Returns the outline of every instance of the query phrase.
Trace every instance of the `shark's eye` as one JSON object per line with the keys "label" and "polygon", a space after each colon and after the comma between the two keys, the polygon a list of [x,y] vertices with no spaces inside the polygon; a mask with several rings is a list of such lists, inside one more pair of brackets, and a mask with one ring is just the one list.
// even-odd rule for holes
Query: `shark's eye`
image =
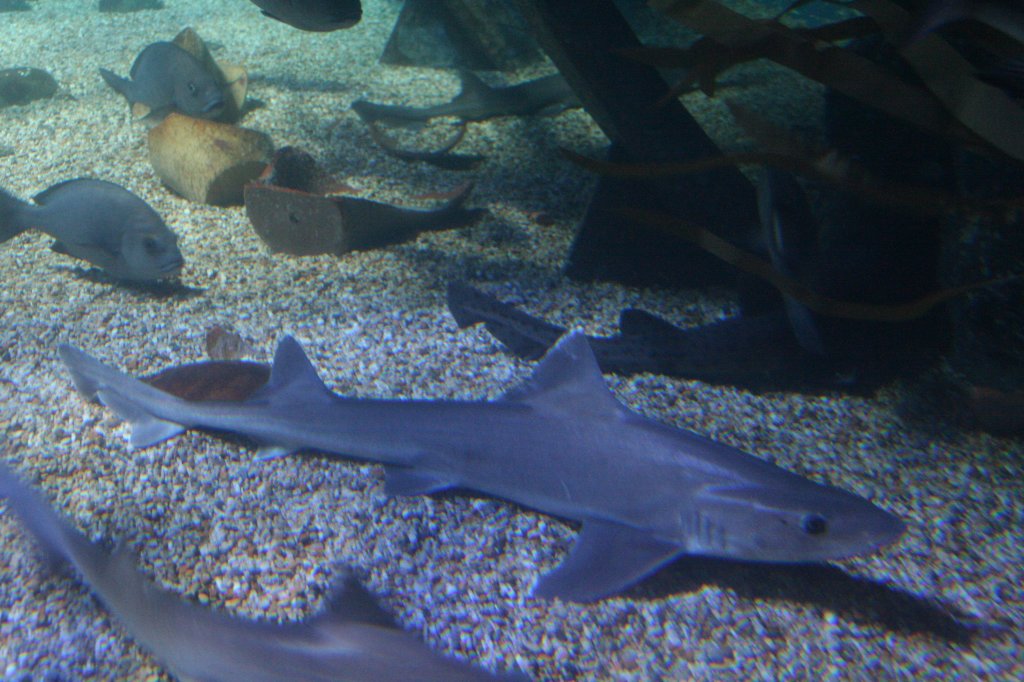
{"label": "shark's eye", "polygon": [[187,87],[190,94],[194,96],[197,95],[198,89],[197,85],[193,82],[187,82]]}
{"label": "shark's eye", "polygon": [[828,530],[828,524],[825,518],[816,514],[808,514],[801,520],[801,526],[804,532],[810,535],[820,535],[824,533]]}

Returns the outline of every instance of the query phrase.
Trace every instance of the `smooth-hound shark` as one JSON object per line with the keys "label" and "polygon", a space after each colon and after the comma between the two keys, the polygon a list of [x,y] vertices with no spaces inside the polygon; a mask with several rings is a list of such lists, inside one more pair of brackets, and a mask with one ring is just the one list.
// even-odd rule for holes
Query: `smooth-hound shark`
{"label": "smooth-hound shark", "polygon": [[800,477],[735,448],[641,416],[619,403],[608,389],[584,334],[574,331],[564,336],[542,359],[531,378],[494,401],[383,400],[344,398],[326,388],[295,339],[286,336],[277,347],[269,383],[245,402],[183,401],[130,377],[67,345],[59,351],[81,393],[97,398],[132,423],[131,445],[144,448],[193,427],[230,431],[251,437],[283,453],[306,449],[381,463],[386,467],[386,493],[424,494],[451,488],[470,489],[581,523],[580,533],[566,560],[539,580],[532,594],[586,602],[618,592],[680,555],[690,554],[769,562],[806,562],[836,559],[870,551],[895,540],[903,531],[902,521],[859,496]]}
{"label": "smooth-hound shark", "polygon": [[108,551],[65,522],[38,494],[22,483],[8,467],[0,463],[0,495],[30,531],[53,564],[66,562],[72,565],[104,605],[115,615],[133,637],[182,680],[209,682],[280,682],[284,681],[329,682],[404,682],[415,680],[474,682],[502,679],[523,681],[529,679],[518,674],[498,678],[483,670],[440,656],[394,623],[373,598],[347,570],[342,572],[327,611],[309,620],[287,624],[249,620],[199,606],[153,583],[136,568],[137,562],[128,550]]}
{"label": "smooth-hound shark", "polygon": [[561,74],[555,74],[505,87],[491,87],[470,71],[460,71],[461,89],[459,94],[449,102],[423,108],[380,104],[363,100],[353,101],[352,108],[363,120],[411,124],[422,123],[436,117],[453,116],[465,121],[480,121],[496,117],[556,113],[568,108],[580,106],[579,100]]}

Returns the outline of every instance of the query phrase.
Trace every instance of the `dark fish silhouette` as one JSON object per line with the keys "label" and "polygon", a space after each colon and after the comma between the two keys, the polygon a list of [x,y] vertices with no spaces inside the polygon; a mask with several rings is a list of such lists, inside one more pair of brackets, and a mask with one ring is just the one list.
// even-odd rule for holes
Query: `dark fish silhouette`
{"label": "dark fish silhouette", "polygon": [[[739,385],[756,390],[818,389],[849,386],[851,380],[844,370],[826,359],[805,350],[798,344],[785,313],[776,311],[750,316],[742,315],[699,327],[681,328],[644,310],[631,308],[621,311],[619,323],[620,333],[609,337],[587,337],[602,372],[627,375],[648,372],[718,383]],[[460,327],[480,323],[515,355],[532,361],[541,358],[567,331],[464,284],[453,283],[448,286],[447,301],[451,313]]]}
{"label": "dark fish silhouette", "polygon": [[987,25],[1009,36],[1019,42],[1024,42],[1024,4],[1017,0],[932,0],[916,16],[908,32],[906,43],[911,43],[932,32],[952,23],[971,20]]}
{"label": "dark fish silhouette", "polygon": [[23,484],[6,466],[0,463],[0,494],[54,563],[70,563],[103,604],[121,622],[134,639],[170,669],[180,679],[201,682],[280,682],[287,679],[299,682],[402,682],[413,680],[440,682],[480,682],[498,679],[521,680],[526,678],[513,674],[502,679],[469,665],[441,657],[397,626],[359,582],[344,570],[326,612],[305,621],[285,624],[244,619],[196,605],[155,584],[136,569],[137,562],[130,552],[120,550],[110,553],[62,520],[39,495]]}
{"label": "dark fish silhouette", "polygon": [[152,281],[177,275],[184,263],[175,235],[147,203],[119,185],[95,179],[75,179],[56,184],[34,197],[35,205],[23,202],[0,189],[0,243],[30,228],[37,228],[55,238],[54,250],[88,261],[116,278],[139,281]]}
{"label": "dark fish silhouette", "polygon": [[360,0],[251,0],[260,7],[265,15],[302,30],[318,32],[325,32],[352,27],[360,21],[362,13]]}
{"label": "dark fish silhouette", "polygon": [[435,117],[452,116],[468,121],[478,121],[501,116],[520,116],[538,114],[555,114],[567,108],[580,106],[579,100],[563,77],[559,73],[506,87],[491,87],[470,71],[460,71],[461,92],[448,103],[421,108],[378,104],[359,99],[350,106],[363,119],[371,122],[380,120],[399,123],[421,123]]}
{"label": "dark fish silhouette", "polygon": [[169,42],[156,42],[144,48],[131,67],[130,80],[121,77],[106,69],[101,68],[100,73],[107,84],[126,98],[132,107],[132,114],[140,118],[152,115],[161,116],[173,111],[199,118],[214,119],[220,115],[225,105],[225,95],[215,76],[209,73],[198,59],[177,45]]}
{"label": "dark fish silhouette", "polygon": [[245,402],[188,402],[170,395],[103,364],[71,346],[58,349],[80,392],[103,402],[132,423],[131,444],[144,448],[193,427],[230,431],[266,444],[273,455],[306,449],[383,463],[387,472],[386,491],[392,494],[423,494],[454,488],[475,490],[583,524],[569,556],[538,582],[533,594],[587,602],[618,592],[680,555],[691,554],[770,562],[803,562],[836,559],[870,551],[895,540],[903,531],[902,521],[856,495],[800,477],[735,448],[650,420],[623,407],[607,388],[583,333],[568,333],[540,362],[531,378],[494,401],[379,400],[346,398],[328,391],[296,341],[288,336],[279,343],[268,385]]}

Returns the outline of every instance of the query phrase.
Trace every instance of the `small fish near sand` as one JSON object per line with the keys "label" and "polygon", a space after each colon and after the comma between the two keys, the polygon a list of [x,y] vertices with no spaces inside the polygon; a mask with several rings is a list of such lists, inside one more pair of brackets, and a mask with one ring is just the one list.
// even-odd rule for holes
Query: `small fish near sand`
{"label": "small fish near sand", "polygon": [[174,110],[193,117],[211,119],[217,118],[223,111],[226,101],[225,93],[213,74],[209,73],[196,57],[174,43],[161,41],[146,46],[137,57],[130,70],[130,79],[123,78],[104,68],[100,69],[101,76],[110,87],[127,99],[132,108],[132,114],[138,118],[159,117]]}
{"label": "small fish near sand", "polygon": [[361,0],[252,0],[262,11],[264,15],[299,29],[314,32],[325,32],[349,28],[356,25],[362,17]]}
{"label": "small fish near sand", "polygon": [[905,528],[897,517],[854,494],[806,479],[735,448],[643,417],[622,405],[609,390],[583,333],[565,335],[545,356],[529,379],[494,401],[399,400],[359,399],[340,396],[327,389],[297,342],[288,336],[279,343],[268,384],[245,402],[191,402],[176,398],[106,365],[75,348],[63,344],[58,350],[81,394],[98,399],[132,424],[131,445],[146,448],[193,427],[232,432],[264,443],[267,457],[308,449],[385,465],[385,492],[394,495],[417,495],[462,488],[504,499],[581,524],[580,533],[567,558],[538,581],[532,596],[589,602],[619,592],[681,555],[701,555],[751,561],[793,563],[831,560],[869,552],[896,540]]}
{"label": "small fish near sand", "polygon": [[34,205],[20,200],[0,189],[0,244],[28,229],[39,229],[54,238],[53,250],[90,262],[116,279],[142,282],[150,282],[178,275],[185,262],[177,244],[177,237],[166,225],[160,216],[143,200],[119,185],[102,180],[82,178],[60,182],[33,197]]}
{"label": "small fish near sand", "polygon": [[92,541],[61,518],[42,497],[19,480],[7,466],[0,463],[0,497],[6,498],[8,510],[18,517],[53,564],[68,563],[134,639],[180,679],[207,682],[279,682],[286,680],[301,682],[365,682],[414,680],[440,682],[483,682],[487,680],[526,680],[520,675],[497,676],[462,662],[442,657],[399,627],[349,571],[342,569],[326,611],[307,620],[291,623],[251,620],[199,606],[154,583],[138,570],[135,556],[121,548],[111,553]]}

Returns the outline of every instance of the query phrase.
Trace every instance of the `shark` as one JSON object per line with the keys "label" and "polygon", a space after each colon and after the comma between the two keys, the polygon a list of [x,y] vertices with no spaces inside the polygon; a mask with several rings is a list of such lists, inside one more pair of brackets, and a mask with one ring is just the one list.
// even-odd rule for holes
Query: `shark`
{"label": "shark", "polygon": [[109,550],[94,542],[60,517],[40,495],[23,482],[9,467],[0,462],[0,495],[42,548],[50,565],[70,564],[99,599],[136,640],[181,680],[201,682],[277,682],[288,680],[311,682],[403,682],[410,680],[481,682],[488,680],[529,680],[518,672],[500,677],[456,660],[444,658],[398,626],[347,568],[341,567],[326,611],[303,622],[283,623],[245,619],[200,606],[154,583],[137,569],[137,560],[128,549]]}
{"label": "shark", "polygon": [[384,465],[386,493],[396,495],[428,494],[451,489],[472,490],[580,524],[579,533],[566,558],[534,584],[533,597],[589,602],[618,593],[681,555],[703,555],[750,561],[796,563],[833,560],[872,551],[895,540],[905,528],[897,517],[855,494],[807,479],[734,447],[646,417],[625,407],[607,387],[584,333],[568,332],[547,352],[528,379],[493,401],[347,398],[328,390],[296,340],[286,335],[278,344],[267,384],[244,401],[185,401],[141,382],[69,345],[58,348],[79,392],[110,407],[131,424],[129,440],[133,447],[148,447],[192,427],[238,433],[265,444],[268,456],[307,450]]}
{"label": "shark", "polygon": [[558,73],[505,87],[492,87],[470,71],[460,70],[461,92],[449,102],[423,108],[380,104],[362,100],[355,101],[350,107],[363,119],[370,122],[382,120],[399,124],[419,124],[436,117],[451,116],[466,121],[478,121],[505,116],[545,115],[558,113],[565,109],[580,106],[579,100],[563,76]]}

